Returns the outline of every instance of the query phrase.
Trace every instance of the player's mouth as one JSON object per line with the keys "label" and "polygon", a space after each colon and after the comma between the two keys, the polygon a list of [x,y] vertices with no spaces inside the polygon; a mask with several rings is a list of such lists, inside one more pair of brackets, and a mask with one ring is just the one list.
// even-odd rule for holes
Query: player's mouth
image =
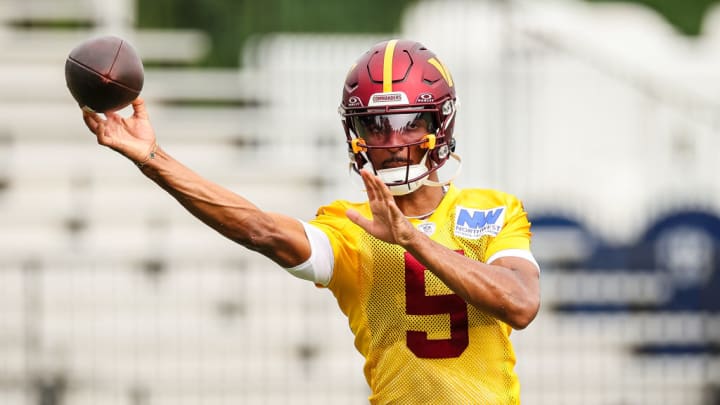
{"label": "player's mouth", "polygon": [[400,158],[391,158],[382,162],[381,168],[383,169],[387,169],[401,167],[405,167],[412,163],[409,160]]}

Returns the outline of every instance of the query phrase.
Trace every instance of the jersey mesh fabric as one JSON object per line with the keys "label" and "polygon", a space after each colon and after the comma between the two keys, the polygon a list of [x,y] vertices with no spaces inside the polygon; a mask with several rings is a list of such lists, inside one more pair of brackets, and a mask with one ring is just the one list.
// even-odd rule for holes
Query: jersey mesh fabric
{"label": "jersey mesh fabric", "polygon": [[[468,403],[491,404],[519,404],[519,383],[514,370],[515,356],[509,337],[511,329],[508,325],[466,303],[434,275],[400,247],[377,240],[347,219],[345,213],[348,208],[356,209],[367,217],[371,217],[368,203],[355,204],[344,201],[337,201],[318,210],[318,217],[310,222],[328,234],[335,256],[335,269],[328,287],[334,294],[342,311],[348,316],[356,347],[366,359],[364,373],[371,390],[370,402],[380,404],[453,404]],[[413,220],[414,224],[428,233],[433,240],[470,258],[481,261],[504,249],[529,249],[530,225],[520,202],[511,195],[491,190],[459,190],[452,185],[434,214],[425,221]],[[501,230],[495,235],[489,234],[470,239],[458,237],[455,233],[457,207],[475,210],[488,210],[504,207],[504,219]]]}

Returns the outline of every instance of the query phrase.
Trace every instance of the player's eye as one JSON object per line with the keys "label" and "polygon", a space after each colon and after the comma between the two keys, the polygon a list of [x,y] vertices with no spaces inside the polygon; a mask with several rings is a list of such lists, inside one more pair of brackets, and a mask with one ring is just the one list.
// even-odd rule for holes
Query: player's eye
{"label": "player's eye", "polygon": [[412,130],[420,129],[425,128],[427,127],[424,120],[420,119],[418,119],[411,121],[406,127],[407,129]]}
{"label": "player's eye", "polygon": [[379,126],[375,125],[371,125],[367,127],[366,126],[366,131],[371,135],[380,135],[384,133],[385,131]]}

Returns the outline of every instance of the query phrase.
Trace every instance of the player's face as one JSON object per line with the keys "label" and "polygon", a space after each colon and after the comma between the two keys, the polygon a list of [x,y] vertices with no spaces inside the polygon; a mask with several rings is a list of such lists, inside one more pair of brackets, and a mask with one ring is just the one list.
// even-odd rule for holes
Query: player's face
{"label": "player's face", "polygon": [[425,152],[417,143],[421,142],[425,136],[436,132],[432,113],[428,112],[418,112],[414,113],[384,114],[353,117],[354,126],[359,137],[363,139],[367,145],[371,147],[368,152],[369,157],[377,169],[384,169],[418,163]]}

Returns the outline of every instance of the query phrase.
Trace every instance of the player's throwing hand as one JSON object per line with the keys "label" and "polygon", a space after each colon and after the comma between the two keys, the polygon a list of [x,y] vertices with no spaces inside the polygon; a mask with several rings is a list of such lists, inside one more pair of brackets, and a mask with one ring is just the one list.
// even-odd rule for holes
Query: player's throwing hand
{"label": "player's throwing hand", "polygon": [[92,133],[96,135],[98,143],[108,147],[120,153],[135,162],[143,162],[157,143],[154,131],[150,123],[143,99],[138,98],[132,102],[133,114],[129,117],[123,117],[115,112],[105,112],[105,119],[96,113],[83,108],[83,120]]}

